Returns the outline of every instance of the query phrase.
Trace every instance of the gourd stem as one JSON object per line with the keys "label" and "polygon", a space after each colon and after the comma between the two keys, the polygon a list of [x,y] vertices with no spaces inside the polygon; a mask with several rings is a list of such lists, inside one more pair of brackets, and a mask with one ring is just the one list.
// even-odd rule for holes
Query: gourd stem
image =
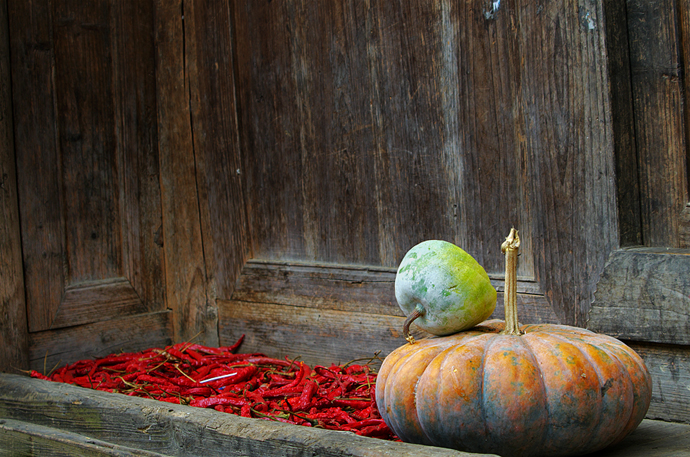
{"label": "gourd stem", "polygon": [[517,260],[520,243],[518,232],[515,228],[511,228],[510,234],[500,248],[505,255],[505,281],[504,296],[505,318],[505,327],[501,334],[514,335],[521,335],[522,333],[519,328],[517,309]]}
{"label": "gourd stem", "polygon": [[413,311],[406,319],[403,326],[403,335],[407,341],[411,344],[415,344],[415,338],[410,334],[409,329],[412,322],[425,314],[425,309],[421,304],[417,304],[417,305]]}

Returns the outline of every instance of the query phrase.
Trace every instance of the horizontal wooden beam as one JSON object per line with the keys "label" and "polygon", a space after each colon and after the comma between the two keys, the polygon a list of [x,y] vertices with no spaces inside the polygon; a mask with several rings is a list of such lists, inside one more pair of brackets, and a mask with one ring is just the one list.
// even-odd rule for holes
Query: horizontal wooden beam
{"label": "horizontal wooden beam", "polygon": [[671,250],[650,248],[619,249],[612,253],[605,267],[595,293],[595,299],[591,308],[587,328],[625,340],[684,345],[690,345],[690,250]]}
{"label": "horizontal wooden beam", "polygon": [[84,359],[97,357],[123,351],[137,351],[151,347],[163,347],[172,343],[172,314],[169,310],[124,317],[83,325],[54,330],[49,330],[30,334],[30,367],[41,372],[48,371],[58,364],[62,365]]}
{"label": "horizontal wooden beam", "polygon": [[405,455],[420,457],[479,457],[487,454],[472,454],[429,446],[409,444],[359,436],[353,433],[314,428],[257,419],[246,418],[212,410],[172,404],[159,401],[104,392],[15,375],[0,374],[0,420],[20,421],[84,436],[113,444],[166,455],[245,456],[280,457],[288,455],[315,455],[327,457],[397,457]]}

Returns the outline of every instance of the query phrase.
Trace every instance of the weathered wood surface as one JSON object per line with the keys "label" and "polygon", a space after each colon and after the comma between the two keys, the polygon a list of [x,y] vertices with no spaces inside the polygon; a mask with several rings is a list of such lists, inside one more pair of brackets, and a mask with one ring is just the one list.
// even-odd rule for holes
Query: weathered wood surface
{"label": "weathered wood surface", "polygon": [[645,363],[651,374],[653,383],[652,399],[647,417],[668,421],[690,423],[690,387],[690,348],[686,346],[659,345],[629,342],[629,345],[644,359]]}
{"label": "weathered wood surface", "polygon": [[[247,335],[242,350],[265,352],[277,357],[298,355],[312,362],[330,363],[332,357],[339,357],[344,361],[360,357],[371,357],[377,352],[384,356],[405,342],[401,335],[403,313],[397,304],[394,285],[396,272],[394,268],[347,265],[249,260],[244,266],[231,300],[219,300],[221,320],[220,329],[221,344],[226,345],[237,340],[243,334]],[[558,321],[544,296],[538,293],[537,286],[532,281],[518,281],[518,304],[523,321],[537,323]],[[494,318],[503,318],[503,279],[493,278],[492,283],[499,292]],[[417,329],[417,337],[423,334]]]}
{"label": "weathered wood surface", "polygon": [[[0,27],[0,279],[0,353],[0,373],[18,368],[25,370],[28,366],[28,334],[19,220],[12,109],[9,35],[7,27]],[[0,23],[7,24],[7,2],[0,2]]]}
{"label": "weathered wood surface", "polygon": [[595,300],[592,306],[587,327],[595,331],[605,333],[625,340],[690,345],[690,250],[664,250],[640,248],[614,251],[606,265],[595,294]]}
{"label": "weathered wood surface", "polygon": [[[52,3],[9,1],[8,5],[11,42],[16,149],[28,322],[32,332],[90,323],[124,314],[135,314],[165,309],[163,254],[157,234],[161,228],[161,209],[156,126],[155,56],[152,32],[154,12],[152,2],[88,2],[61,1]],[[118,285],[106,291],[101,286],[114,280]],[[105,292],[95,301],[91,294],[98,289]],[[101,282],[99,288],[81,286]]]}
{"label": "weathered wood surface", "polygon": [[160,182],[163,213],[163,241],[166,261],[165,278],[167,306],[173,310],[174,318],[173,333],[176,341],[189,340],[196,336],[198,340],[210,345],[217,344],[217,314],[214,301],[209,300],[207,293],[207,273],[204,258],[199,201],[197,190],[192,123],[189,99],[190,95],[185,64],[185,47],[182,0],[155,0],[156,67],[158,104],[158,131],[160,162]]}
{"label": "weathered wood surface", "polygon": [[189,80],[190,102],[190,111],[193,121],[193,141],[203,240],[204,259],[206,263],[209,301],[214,302],[217,297],[226,298],[230,297],[243,264],[249,255],[250,243],[246,217],[245,200],[242,178],[246,171],[241,161],[237,117],[233,39],[234,27],[231,11],[231,2],[210,1],[184,2],[184,16],[185,62]]}
{"label": "weathered wood surface", "polygon": [[434,447],[394,442],[359,436],[352,433],[312,428],[262,420],[245,418],[211,410],[171,404],[152,400],[102,392],[14,375],[0,375],[0,418],[54,428],[71,433],[75,433],[118,445],[174,456],[191,455],[218,456],[259,456],[266,457],[305,456],[343,457],[347,456],[384,457],[480,456],[485,454],[471,454]]}
{"label": "weathered wood surface", "polygon": [[625,0],[603,0],[602,3],[606,19],[605,26],[606,45],[610,78],[612,125],[616,163],[616,181],[619,227],[620,238],[618,243],[623,246],[642,244],[642,226],[640,202],[640,186],[638,168],[644,164],[638,164],[635,139],[635,116],[632,92],[632,83],[630,75],[630,50]]}
{"label": "weathered wood surface", "polygon": [[247,171],[245,192],[254,258],[395,267],[407,250],[424,239],[439,238],[454,242],[476,257],[491,274],[503,272],[500,243],[513,224],[522,232],[524,241],[519,274],[536,280],[559,322],[583,325],[599,272],[618,239],[613,152],[602,12],[598,2],[537,3],[518,0],[502,2],[494,15],[484,15],[489,3],[465,2],[384,3],[326,2],[313,7],[297,2],[234,1],[241,143]]}
{"label": "weathered wood surface", "polygon": [[[628,41],[615,50],[608,48],[615,60],[618,53],[629,54],[632,100],[634,108],[634,125],[635,153],[632,158],[625,150],[620,149],[619,164],[631,160],[636,161],[640,182],[628,185],[619,179],[619,195],[627,201],[627,208],[639,201],[641,220],[641,243],[646,246],[681,247],[679,234],[681,213],[688,200],[687,104],[684,99],[684,87],[690,83],[686,75],[690,64],[690,46],[688,42],[690,2],[667,0],[650,2],[645,0],[626,0],[625,5]],[[629,174],[633,172],[632,165],[627,165]],[[626,102],[622,101],[619,106],[624,109]],[[634,227],[625,227],[624,232]],[[639,186],[639,200],[636,192]]]}
{"label": "weathered wood surface", "polygon": [[0,450],[0,456],[34,456],[38,457],[48,455],[54,457],[99,457],[103,456],[130,457],[138,456],[145,457],[164,457],[158,453],[138,450],[124,446],[116,445],[71,432],[67,432],[57,429],[9,419],[0,419],[0,442],[2,446]]}
{"label": "weathered wood surface", "polygon": [[123,351],[136,351],[152,347],[164,347],[172,343],[172,323],[173,317],[170,311],[159,312],[122,317],[115,319],[61,329],[49,332],[36,332],[29,335],[30,340],[29,363],[31,368],[45,374],[58,365],[62,365],[84,359],[104,356]]}

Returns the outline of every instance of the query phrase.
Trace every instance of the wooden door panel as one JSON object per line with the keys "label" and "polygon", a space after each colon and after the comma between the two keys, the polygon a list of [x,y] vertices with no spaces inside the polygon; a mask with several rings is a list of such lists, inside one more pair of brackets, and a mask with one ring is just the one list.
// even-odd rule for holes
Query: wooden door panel
{"label": "wooden door panel", "polygon": [[11,1],[9,5],[15,87],[14,96],[18,180],[29,328],[33,332],[107,320],[115,317],[164,309],[162,254],[160,238],[161,209],[156,130],[155,42],[153,38],[154,2],[65,1],[51,3]]}
{"label": "wooden door panel", "polygon": [[523,234],[518,275],[534,294],[526,294],[535,314],[546,320],[583,325],[592,299],[593,289],[609,252],[617,245],[618,235],[605,54],[602,41],[603,13],[597,3],[583,7],[580,2],[547,3],[507,0],[490,16],[481,2],[372,3],[339,1],[314,4],[288,1],[276,3],[234,2],[241,139],[243,146],[247,208],[254,258],[267,261],[368,265],[394,268],[413,245],[432,237],[454,242],[474,256],[496,280],[504,271],[500,243],[514,225]]}

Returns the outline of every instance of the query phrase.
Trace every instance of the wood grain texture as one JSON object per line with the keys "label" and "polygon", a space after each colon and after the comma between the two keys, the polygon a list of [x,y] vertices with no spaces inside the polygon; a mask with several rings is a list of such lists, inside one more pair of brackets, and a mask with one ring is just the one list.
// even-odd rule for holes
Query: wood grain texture
{"label": "wood grain texture", "polygon": [[10,34],[16,157],[18,180],[18,195],[21,202],[20,216],[29,329],[48,328],[55,311],[59,306],[64,285],[67,280],[64,265],[66,260],[64,248],[65,230],[61,213],[63,195],[61,191],[58,144],[57,119],[55,103],[53,15],[49,4],[37,2],[8,1],[8,9]]}
{"label": "wood grain texture", "polygon": [[643,358],[652,378],[653,385],[651,402],[647,417],[666,421],[690,423],[690,348],[683,346],[662,345],[630,342],[629,345]]}
{"label": "wood grain texture", "polygon": [[635,133],[635,115],[632,91],[631,65],[626,0],[603,0],[602,4],[606,20],[605,25],[606,48],[610,78],[612,125],[616,171],[616,181],[620,242],[620,246],[629,246],[642,245],[642,223],[640,186],[638,168],[643,165],[638,163]]}
{"label": "wood grain texture", "polygon": [[249,254],[249,243],[245,204],[242,183],[243,168],[240,155],[237,118],[238,108],[235,97],[233,33],[234,29],[230,7],[227,2],[207,1],[184,2],[185,28],[185,61],[189,75],[191,116],[193,120],[194,159],[195,159],[206,267],[209,285],[209,303],[215,304],[215,298],[230,298],[241,269]]}
{"label": "wood grain texture", "polygon": [[591,310],[587,327],[595,331],[605,333],[625,340],[690,345],[690,263],[690,252],[683,250],[630,249],[614,251],[611,256],[602,274]]}
{"label": "wood grain texture", "polygon": [[626,3],[627,13],[637,150],[639,160],[643,245],[648,246],[679,247],[679,218],[688,200],[687,167],[687,152],[683,88],[683,52],[680,26],[688,20],[680,16],[678,6],[687,3],[668,0],[657,2],[630,0]]}
{"label": "wood grain texture", "polygon": [[[378,314],[352,312],[296,306],[221,300],[218,305],[223,318],[219,329],[221,345],[233,344],[244,333],[245,337],[241,348],[242,352],[261,352],[273,357],[299,358],[309,364],[329,365],[333,363],[346,363],[354,359],[372,360],[373,365],[377,366],[392,350],[407,343],[402,335],[404,317]],[[416,327],[412,333],[418,339],[424,334]]]}
{"label": "wood grain texture", "polygon": [[67,432],[57,429],[9,419],[0,419],[0,441],[4,444],[0,451],[0,456],[35,456],[48,455],[56,457],[99,457],[103,456],[132,457],[136,456],[147,457],[163,457],[162,454],[134,449],[129,447],[116,445],[84,436],[77,433]]}
{"label": "wood grain texture", "polygon": [[185,66],[185,49],[182,0],[156,0],[155,31],[157,56],[156,61],[161,198],[163,211],[163,242],[165,254],[165,281],[167,305],[173,312],[174,318],[173,333],[175,341],[189,340],[198,335],[199,341],[211,344],[217,340],[216,316],[207,294],[208,281],[204,259],[199,202],[197,188],[189,97],[188,77]]}
{"label": "wood grain texture", "polygon": [[[17,368],[25,370],[28,366],[28,335],[19,218],[16,168],[14,144],[10,68],[10,57],[9,34],[6,27],[1,27],[0,32],[0,279],[0,346],[0,372],[6,372]],[[8,24],[7,4],[3,1],[0,5],[0,23]]]}
{"label": "wood grain texture", "polygon": [[398,457],[402,455],[414,455],[420,457],[480,457],[488,454],[470,454],[441,448],[388,441],[359,436],[355,434],[241,417],[208,409],[177,405],[146,399],[90,390],[69,385],[5,374],[0,376],[0,417],[59,429],[67,432],[76,433],[114,444],[167,455],[244,456],[276,457],[310,455],[329,457]]}
{"label": "wood grain texture", "polygon": [[123,351],[127,352],[138,351],[152,347],[164,347],[172,343],[172,330],[173,316],[170,311],[158,312],[125,317],[62,329],[30,333],[29,367],[45,374],[58,365],[72,363],[78,360],[104,356]]}
{"label": "wood grain texture", "polygon": [[[16,130],[17,164],[29,327],[32,332],[96,321],[113,315],[107,303],[89,303],[89,297],[75,297],[81,283],[125,278],[129,288],[116,288],[124,293],[114,301],[129,304],[129,314],[160,310],[165,308],[163,282],[163,255],[157,235],[161,227],[161,205],[158,170],[154,40],[152,35],[154,11],[151,2],[112,2],[101,0],[82,5],[78,2],[66,0],[49,5],[31,2],[10,2],[13,65],[15,118],[21,120]],[[74,319],[67,313],[75,311]]]}
{"label": "wood grain texture", "polygon": [[[396,269],[384,267],[369,267],[352,265],[320,264],[301,262],[282,262],[264,261],[251,259],[245,264],[231,300],[256,303],[258,307],[264,303],[337,310],[353,313],[363,313],[404,316],[397,303],[395,296],[395,283]],[[541,323],[558,321],[540,290],[537,283],[525,280],[518,280],[518,305],[520,312],[522,322]],[[491,283],[498,292],[496,310],[492,317],[503,318],[503,297],[504,283],[503,278],[491,277]]]}
{"label": "wood grain texture", "polygon": [[477,258],[491,275],[503,273],[500,243],[514,224],[524,239],[519,275],[537,281],[553,316],[560,322],[583,325],[598,276],[609,252],[618,244],[618,233],[612,132],[602,10],[598,1],[571,1],[561,4],[506,0],[489,18],[482,3],[441,1],[418,4],[373,3],[340,1],[314,5],[302,2],[234,2],[241,142],[244,151],[247,209],[255,259],[395,267],[406,251],[421,240],[436,238],[454,242]]}

